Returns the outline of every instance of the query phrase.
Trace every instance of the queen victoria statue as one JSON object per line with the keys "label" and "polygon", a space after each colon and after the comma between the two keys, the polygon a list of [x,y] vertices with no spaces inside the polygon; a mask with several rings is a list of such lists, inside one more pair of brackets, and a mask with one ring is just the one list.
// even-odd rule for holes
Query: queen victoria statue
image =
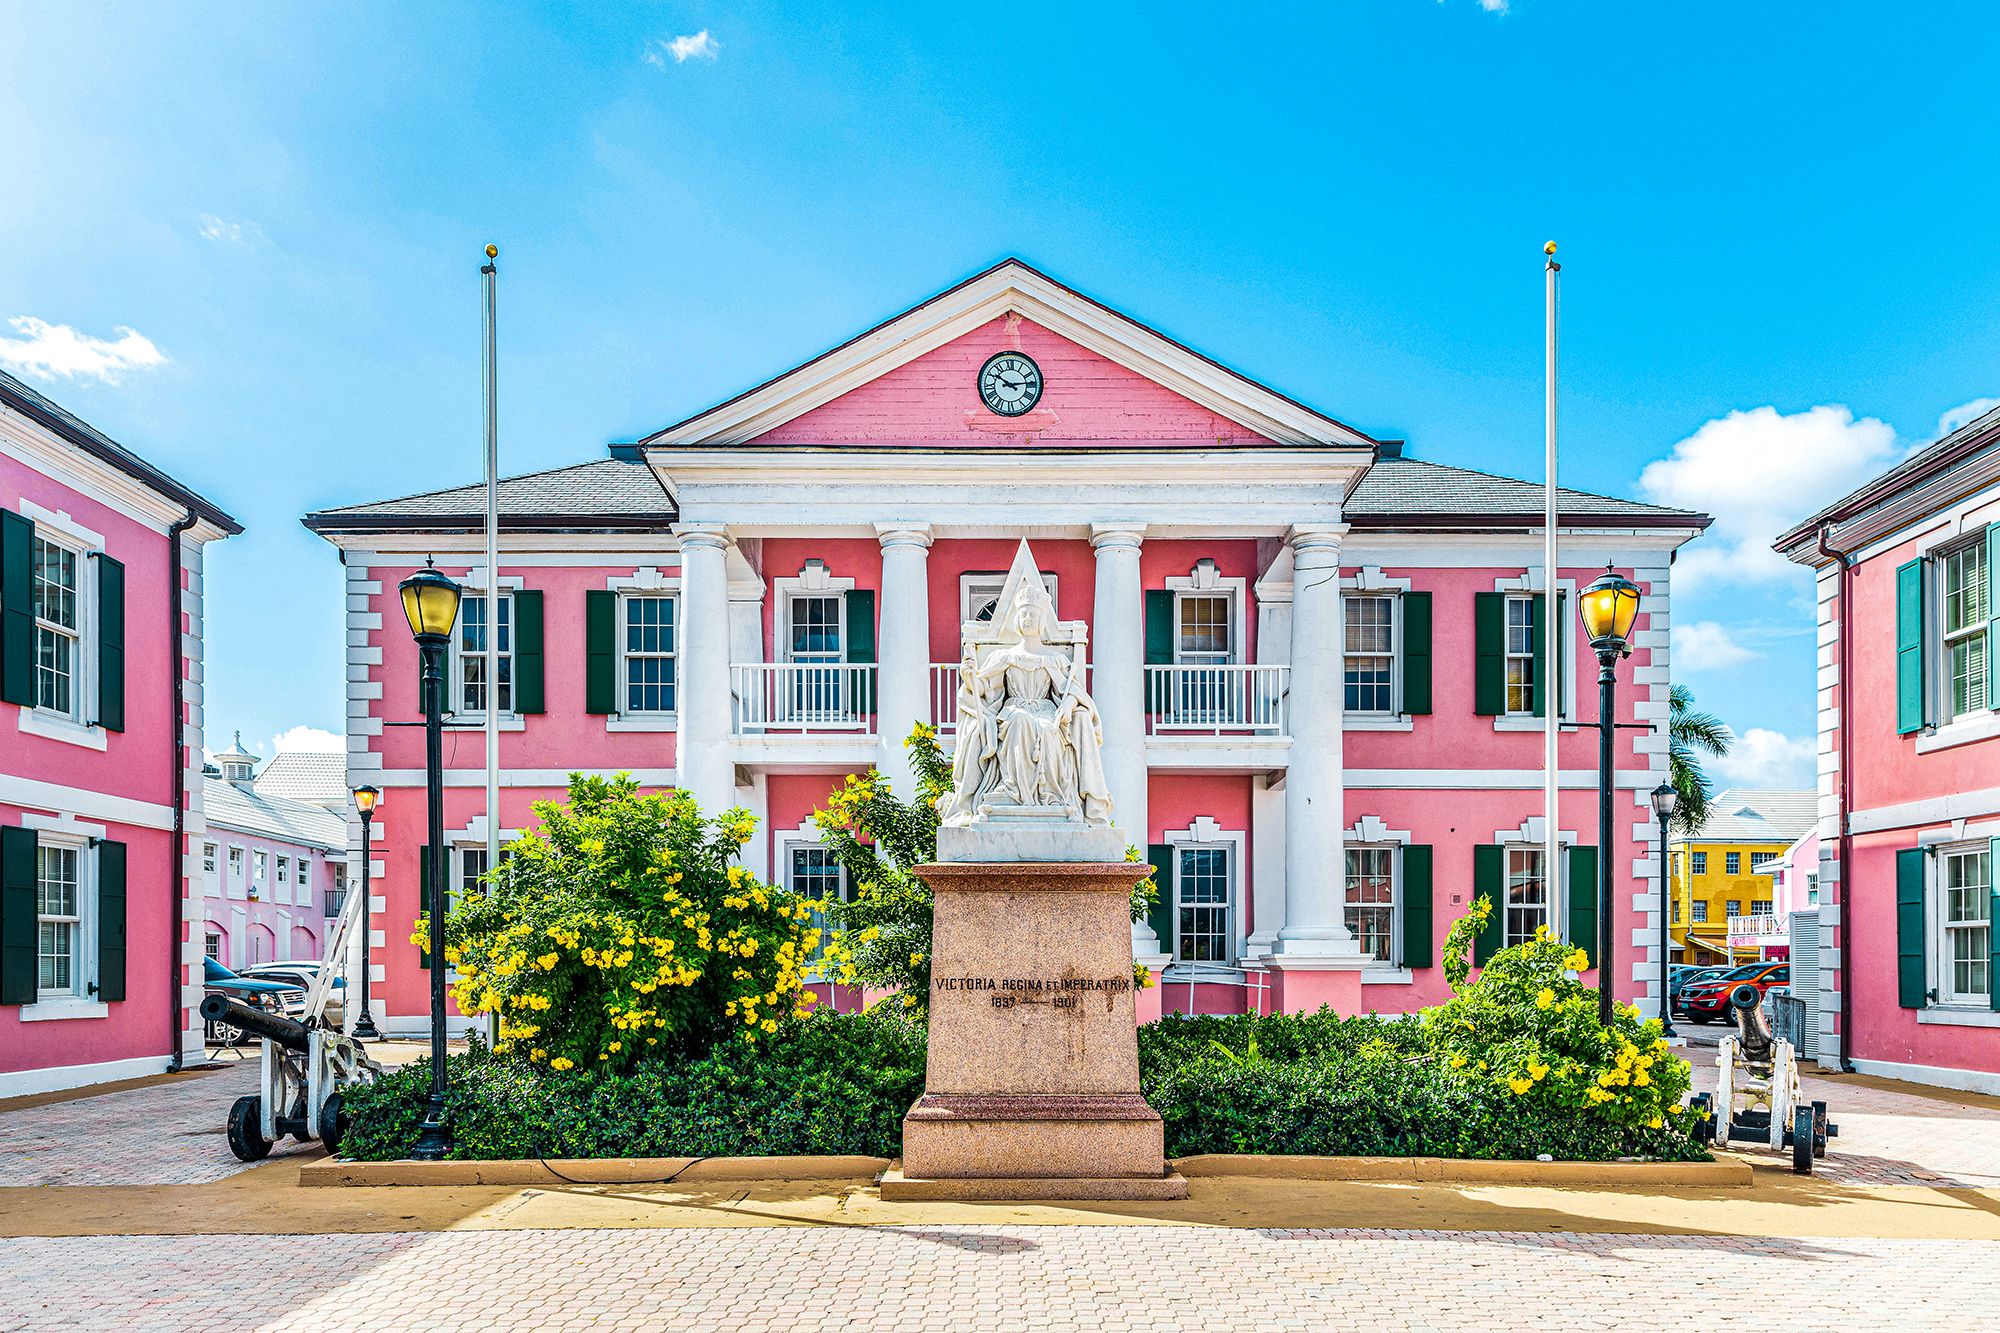
{"label": "queen victoria statue", "polygon": [[[1087,658],[1087,628],[1080,622],[1060,622],[1026,541],[1020,546],[990,622],[966,622],[963,634],[953,789],[941,806],[941,855],[954,846],[970,852],[975,840],[950,831],[990,828],[993,834],[1109,830],[1113,809],[1103,767],[1101,727],[1094,702],[1084,687]],[[1088,854],[1105,838],[1086,835],[1073,851]],[[1055,854],[1036,856],[1015,844],[1023,859],[1057,859]],[[965,859],[998,859],[990,855],[968,855]]]}

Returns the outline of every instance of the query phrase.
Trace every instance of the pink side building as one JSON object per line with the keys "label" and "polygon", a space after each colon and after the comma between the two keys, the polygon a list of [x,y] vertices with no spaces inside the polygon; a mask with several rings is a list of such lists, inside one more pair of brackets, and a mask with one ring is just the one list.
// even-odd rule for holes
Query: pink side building
{"label": "pink side building", "polygon": [[[258,759],[241,748],[240,738],[204,772],[205,831],[198,854],[203,894],[203,947],[208,956],[235,970],[278,961],[321,960],[328,928],[341,907],[345,886],[348,794],[340,775],[317,791],[318,801],[285,794],[282,782],[267,782],[256,773]],[[276,777],[295,769],[281,755],[270,771]],[[296,756],[302,758],[338,760],[338,756]]]}
{"label": "pink side building", "polygon": [[2000,565],[2000,409],[1961,427],[1778,538],[1778,551],[1815,571],[1818,610],[1819,860],[1819,1060],[1829,1066],[1991,1093],[2000,1092],[2000,897],[2000,699],[1994,664],[2000,652],[2000,606],[1994,580]]}
{"label": "pink side building", "polygon": [[[1703,515],[1567,490],[1561,497],[1562,567],[1541,567],[1541,486],[1417,458],[1254,380],[1019,262],[1008,260],[747,391],[595,460],[504,481],[497,626],[469,595],[449,657],[445,790],[449,893],[483,873],[487,830],[481,728],[490,707],[501,731],[500,839],[515,838],[573,771],[634,773],[646,786],[687,788],[711,812],[740,805],[759,819],[750,868],[811,894],[850,892],[818,841],[810,816],[845,774],[877,766],[903,791],[912,785],[902,742],[915,722],[932,722],[951,743],[961,623],[988,615],[1019,541],[1030,540],[1063,619],[1086,622],[1116,823],[1160,871],[1161,906],[1133,931],[1133,954],[1163,978],[1142,1000],[1147,1009],[1409,1011],[1445,997],[1439,945],[1478,893],[1502,905],[1477,954],[1548,925],[1596,949],[1596,866],[1609,857],[1615,884],[1615,992],[1657,1010],[1662,901],[1649,791],[1666,778],[1670,572],[1675,551],[1707,526]],[[386,1031],[426,1027],[426,975],[411,937],[424,839],[423,753],[416,656],[396,584],[430,559],[474,593],[490,585],[481,552],[482,490],[466,487],[314,513],[305,523],[338,549],[346,577],[348,780],[382,788],[371,869],[375,1014]],[[1598,827],[1595,717],[1595,663],[1576,631],[1575,592],[1610,566],[1638,582],[1644,596],[1618,706],[1615,820]],[[1543,709],[1560,711],[1560,865],[1544,865]],[[1536,646],[1552,588],[1563,648],[1553,663]],[[489,631],[503,656],[494,681],[481,671]]]}
{"label": "pink side building", "polygon": [[227,514],[27,385],[0,373],[0,847],[0,1097],[162,1072],[199,1051],[200,902],[189,854],[202,829],[203,571],[207,544],[242,530]]}

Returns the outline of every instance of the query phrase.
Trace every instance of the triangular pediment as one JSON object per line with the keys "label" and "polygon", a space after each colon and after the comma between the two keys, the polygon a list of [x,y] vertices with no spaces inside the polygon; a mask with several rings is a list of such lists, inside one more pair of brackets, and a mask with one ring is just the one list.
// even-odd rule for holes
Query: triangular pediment
{"label": "triangular pediment", "polygon": [[[1373,447],[1370,437],[1278,393],[1053,280],[1016,259],[985,271],[765,384],[646,438],[645,446],[682,449],[751,444],[1083,447],[1260,444]],[[1019,418],[1002,418],[984,409],[977,390],[977,373],[987,356],[1004,349],[1025,352],[1042,368],[1046,381],[1041,400]]]}

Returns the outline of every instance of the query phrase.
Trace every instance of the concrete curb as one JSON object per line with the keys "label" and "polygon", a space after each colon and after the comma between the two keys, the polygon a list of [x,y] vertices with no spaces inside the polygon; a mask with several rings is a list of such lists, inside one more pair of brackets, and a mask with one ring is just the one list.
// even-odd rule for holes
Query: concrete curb
{"label": "concrete curb", "polygon": [[[375,1186],[483,1186],[656,1185],[674,1182],[767,1181],[875,1182],[895,1164],[890,1159],[859,1156],[774,1156],[758,1157],[355,1162],[329,1159],[301,1164],[298,1184],[310,1187]],[[1188,1178],[1251,1178],[1335,1182],[1414,1182],[1556,1187],[1650,1187],[1655,1188],[1748,1187],[1754,1178],[1750,1161],[1725,1155],[1707,1163],[1530,1161],[1416,1158],[1209,1154],[1176,1159],[1169,1164]]]}

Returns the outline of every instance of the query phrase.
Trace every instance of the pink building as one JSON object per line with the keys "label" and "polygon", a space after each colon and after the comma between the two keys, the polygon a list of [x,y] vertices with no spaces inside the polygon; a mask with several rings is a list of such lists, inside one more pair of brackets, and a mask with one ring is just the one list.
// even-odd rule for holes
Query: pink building
{"label": "pink building", "polygon": [[[1666,723],[1668,567],[1705,517],[1581,492],[1563,497],[1562,660],[1542,662],[1533,630],[1544,609],[1539,486],[1417,459],[1250,379],[1015,261],[1005,261],[786,373],[598,460],[503,482],[498,688],[482,678],[483,604],[468,597],[449,666],[446,815],[453,891],[484,869],[483,710],[501,710],[501,837],[513,836],[573,770],[634,772],[646,784],[688,788],[709,811],[742,805],[761,820],[751,867],[809,892],[844,891],[810,820],[842,775],[876,765],[907,790],[903,737],[920,720],[951,736],[960,623],[987,614],[1020,539],[1030,538],[1063,617],[1087,622],[1117,823],[1161,870],[1162,906],[1134,931],[1134,955],[1164,972],[1149,1001],[1174,1009],[1414,1010],[1446,994],[1437,949],[1477,892],[1506,903],[1480,951],[1548,924],[1595,946],[1597,857],[1610,856],[1616,879],[1617,993],[1657,1004],[1658,872],[1647,794],[1667,772],[1664,736],[1619,731],[1615,827],[1596,827],[1596,733],[1571,726],[1561,737],[1561,865],[1542,865],[1541,710],[1591,716],[1594,664],[1575,630],[1574,590],[1613,565],[1645,589],[1633,656],[1621,669],[1620,721]],[[375,841],[377,1012],[393,1030],[425,1025],[425,978],[413,943],[423,819],[421,731],[391,724],[417,717],[418,662],[395,587],[426,560],[480,590],[481,490],[469,487],[315,513],[305,523],[340,549],[347,580],[349,777],[385,790]]]}
{"label": "pink building", "polygon": [[204,914],[203,943],[207,954],[235,970],[275,961],[320,960],[329,920],[338,913],[344,889],[347,830],[344,816],[320,804],[273,794],[256,777],[256,758],[241,750],[240,740],[228,751],[215,756],[215,769],[204,774],[205,833],[200,846]]}
{"label": "pink building", "polygon": [[242,530],[229,516],[24,384],[0,373],[0,772],[0,1097],[161,1072],[201,1047],[192,1009],[200,995],[199,900],[190,877],[188,837],[201,831],[203,556],[207,543]]}
{"label": "pink building", "polygon": [[2000,410],[1960,428],[1779,538],[1777,550],[1816,571],[1819,614],[1821,1061],[1877,1074],[2000,1093],[2000,987],[1996,987],[1995,872],[2000,866],[2000,721],[1994,663],[2000,648],[2000,604],[1993,581],[2000,559]]}

